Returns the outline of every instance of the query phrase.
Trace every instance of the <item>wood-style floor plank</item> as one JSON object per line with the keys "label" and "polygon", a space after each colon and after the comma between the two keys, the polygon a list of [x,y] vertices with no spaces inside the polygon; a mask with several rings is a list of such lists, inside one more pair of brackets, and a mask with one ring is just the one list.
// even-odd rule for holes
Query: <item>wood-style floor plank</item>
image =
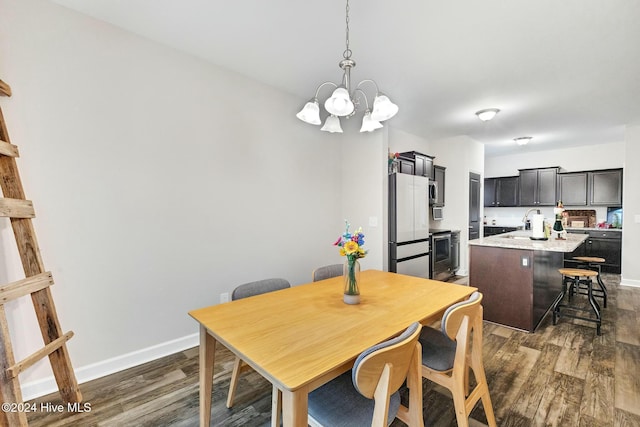
{"label": "wood-style floor plank", "polygon": [[640,347],[624,343],[617,343],[616,347],[615,386],[615,407],[640,416]]}
{"label": "wood-style floor plank", "polygon": [[[557,426],[562,427],[640,427],[640,293],[640,289],[619,287],[619,275],[603,275],[609,291],[609,305],[603,309],[602,336],[597,336],[593,323],[562,317],[554,327],[548,315],[535,333],[531,334],[485,322],[483,350],[486,374],[499,427]],[[80,385],[85,401],[91,404],[91,411],[80,413],[28,413],[30,427],[130,427],[193,427],[198,425],[198,349],[194,348]],[[216,353],[212,399],[212,426],[265,427],[270,425],[271,385],[256,372],[250,371],[241,375],[234,407],[228,410],[225,405],[234,355],[222,347]],[[456,423],[451,396],[447,390],[424,380],[423,385],[425,426],[430,427],[456,427]],[[486,418],[482,407],[479,403],[471,414],[470,427],[486,426]],[[61,403],[58,393],[36,399],[33,403]],[[391,427],[404,427],[403,423],[396,419]],[[406,389],[401,394],[406,401]]]}

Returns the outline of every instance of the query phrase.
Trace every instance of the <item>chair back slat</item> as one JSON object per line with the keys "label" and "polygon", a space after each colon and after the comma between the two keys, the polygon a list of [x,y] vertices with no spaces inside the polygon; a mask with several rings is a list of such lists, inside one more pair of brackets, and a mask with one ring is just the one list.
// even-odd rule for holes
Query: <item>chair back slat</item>
{"label": "chair back slat", "polygon": [[314,282],[331,278],[341,276],[343,275],[344,264],[332,264],[316,268],[312,273],[312,281]]}
{"label": "chair back slat", "polygon": [[[357,358],[352,371],[352,377],[354,385],[360,394],[368,398],[373,398],[386,365],[389,367],[389,378],[388,391],[390,395],[398,390],[405,380],[410,367],[412,358],[416,349],[418,339],[420,335],[421,327],[420,323],[413,323],[404,333],[397,337],[374,346],[364,352]],[[418,354],[422,351],[418,348]]]}
{"label": "chair back slat", "polygon": [[286,279],[276,278],[270,278],[243,284],[236,287],[232,292],[231,299],[234,300],[245,298],[270,292],[288,288],[290,287],[290,283]]}
{"label": "chair back slat", "polygon": [[469,299],[450,306],[445,312],[442,319],[442,332],[452,340],[455,340],[463,320],[465,317],[469,317],[470,323],[474,321],[480,312],[482,298],[483,298],[482,294],[478,292],[474,292],[469,298]]}

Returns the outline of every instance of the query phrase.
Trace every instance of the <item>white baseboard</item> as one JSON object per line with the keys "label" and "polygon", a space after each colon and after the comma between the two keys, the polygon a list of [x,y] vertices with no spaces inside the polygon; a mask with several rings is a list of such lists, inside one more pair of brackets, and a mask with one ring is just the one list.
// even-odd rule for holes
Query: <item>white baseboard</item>
{"label": "white baseboard", "polygon": [[640,288],[640,280],[625,279],[624,277],[621,277],[621,280],[620,285],[623,286],[636,287]]}
{"label": "white baseboard", "polygon": [[[175,353],[194,347],[199,345],[199,334],[197,333],[180,338],[119,356],[75,369],[76,378],[79,384],[99,378],[117,372]],[[24,402],[50,393],[57,392],[58,388],[54,377],[50,376],[42,379],[22,384],[21,388]]]}

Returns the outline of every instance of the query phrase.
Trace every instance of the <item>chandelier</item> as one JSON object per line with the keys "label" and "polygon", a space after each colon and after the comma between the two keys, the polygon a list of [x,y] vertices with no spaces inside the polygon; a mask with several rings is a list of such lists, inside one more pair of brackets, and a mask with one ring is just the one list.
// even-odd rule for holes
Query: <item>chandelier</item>
{"label": "chandelier", "polygon": [[[339,63],[339,67],[344,71],[341,85],[328,81],[319,85],[314,96],[295,116],[308,124],[321,125],[318,95],[323,86],[329,85],[335,88],[332,94],[324,103],[324,108],[329,114],[321,130],[333,133],[343,133],[339,117],[349,118],[355,115],[363,100],[365,109],[360,132],[369,132],[383,127],[380,122],[392,118],[398,111],[398,106],[391,102],[387,96],[381,93],[375,81],[369,79],[363,80],[356,85],[352,92],[350,70],[355,67],[356,63],[351,57],[352,52],[349,47],[349,0],[346,1],[346,48],[343,54],[343,59]],[[376,88],[371,110],[366,94],[361,87],[367,83],[371,83]]]}

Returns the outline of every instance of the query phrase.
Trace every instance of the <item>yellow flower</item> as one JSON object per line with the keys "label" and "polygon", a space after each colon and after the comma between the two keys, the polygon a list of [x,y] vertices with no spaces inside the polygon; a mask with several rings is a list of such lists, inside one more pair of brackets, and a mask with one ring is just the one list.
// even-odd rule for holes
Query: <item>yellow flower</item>
{"label": "yellow flower", "polygon": [[359,251],[359,246],[357,242],[351,241],[349,241],[345,243],[343,247],[346,254],[349,255],[356,253]]}

